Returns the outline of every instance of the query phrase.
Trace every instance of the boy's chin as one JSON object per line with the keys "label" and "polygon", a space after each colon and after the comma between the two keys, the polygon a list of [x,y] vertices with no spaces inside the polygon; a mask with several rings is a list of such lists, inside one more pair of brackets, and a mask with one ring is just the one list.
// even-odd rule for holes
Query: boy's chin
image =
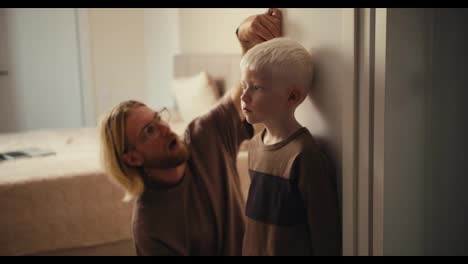
{"label": "boy's chin", "polygon": [[246,117],[245,119],[248,123],[252,125],[261,123],[260,121],[254,118],[250,117]]}

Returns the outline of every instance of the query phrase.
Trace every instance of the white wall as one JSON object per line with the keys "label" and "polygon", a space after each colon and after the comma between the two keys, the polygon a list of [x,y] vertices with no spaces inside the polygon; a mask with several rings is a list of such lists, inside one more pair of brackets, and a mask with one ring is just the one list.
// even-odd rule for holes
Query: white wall
{"label": "white wall", "polygon": [[9,73],[7,77],[1,77],[0,104],[0,128],[2,132],[47,128],[80,127],[83,123],[83,118],[81,105],[82,101],[80,90],[76,16],[74,9],[5,9],[5,30],[4,41],[6,41],[7,69]]}
{"label": "white wall", "polygon": [[174,107],[174,98],[170,87],[173,76],[173,56],[179,52],[179,10],[172,8],[158,9],[144,9],[144,29],[145,73],[145,87],[147,98],[145,102],[149,105],[158,109],[164,107]]}
{"label": "white wall", "polygon": [[188,54],[240,54],[241,50],[235,35],[235,31],[241,22],[246,18],[251,15],[265,12],[268,9],[254,8],[179,8],[180,20],[180,41],[181,53]]}
{"label": "white wall", "polygon": [[235,8],[231,9],[201,8],[180,8],[176,9],[166,8],[146,9],[89,9],[89,19],[94,92],[97,118],[120,101],[132,98],[143,101],[153,107],[174,106],[173,94],[170,87],[170,83],[173,77],[173,58],[176,53],[191,54],[240,54],[240,49],[235,34],[235,30],[243,19],[251,15],[267,11],[264,9]]}
{"label": "white wall", "polygon": [[345,78],[344,58],[346,54],[344,54],[342,44],[342,16],[343,14],[341,9],[297,9],[291,8],[284,10],[284,22],[285,36],[290,37],[299,41],[309,50],[314,58],[315,65],[314,90],[302,105],[298,109],[296,113],[297,118],[310,130],[312,134],[325,138],[332,146],[333,155],[340,160],[341,152],[341,99],[343,86],[340,81]]}
{"label": "white wall", "polygon": [[170,85],[173,75],[173,57],[179,50],[179,24],[178,9],[171,8],[163,9],[89,9],[89,16],[92,62],[94,82],[96,114],[98,121],[101,115],[123,100],[135,99],[143,102],[154,108],[160,108],[164,106],[172,107],[174,103],[173,96]]}
{"label": "white wall", "polygon": [[97,121],[104,112],[108,111],[117,104],[122,101],[132,99],[143,101],[148,97],[145,91],[145,56],[144,33],[144,9],[124,9],[126,8],[106,9],[97,8],[95,9],[89,9],[89,19],[91,48],[93,85],[95,92],[95,105]]}

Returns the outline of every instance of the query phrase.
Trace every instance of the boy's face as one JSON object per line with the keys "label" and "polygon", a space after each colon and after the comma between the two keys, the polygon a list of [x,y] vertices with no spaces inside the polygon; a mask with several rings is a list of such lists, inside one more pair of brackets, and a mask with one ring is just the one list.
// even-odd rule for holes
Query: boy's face
{"label": "boy's face", "polygon": [[287,109],[287,95],[288,93],[286,87],[280,87],[280,85],[274,82],[271,74],[267,72],[262,72],[246,69],[241,71],[241,83],[243,91],[241,98],[241,106],[246,119],[250,124],[261,123],[268,123],[269,121],[281,119],[283,117],[288,113]]}

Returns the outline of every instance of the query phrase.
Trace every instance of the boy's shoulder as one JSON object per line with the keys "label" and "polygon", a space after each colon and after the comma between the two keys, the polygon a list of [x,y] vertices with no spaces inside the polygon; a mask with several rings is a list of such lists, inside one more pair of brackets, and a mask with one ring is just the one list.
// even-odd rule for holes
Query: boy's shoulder
{"label": "boy's shoulder", "polygon": [[262,144],[262,140],[261,135],[263,131],[261,131],[257,133],[248,141],[247,147],[248,146],[249,153],[252,153],[254,149],[255,150],[261,148]]}
{"label": "boy's shoulder", "polygon": [[299,154],[310,155],[320,150],[319,144],[315,137],[312,135],[308,129],[304,127],[303,130],[304,130],[292,143],[293,147],[296,151]]}
{"label": "boy's shoulder", "polygon": [[294,136],[285,142],[283,142],[273,145],[265,146],[262,141],[262,133],[257,133],[250,141],[248,145],[249,151],[249,156],[261,156],[265,154],[264,150],[268,150],[268,153],[278,158],[278,155],[282,157],[283,159],[292,160],[296,159],[299,156],[308,156],[315,155],[321,151],[320,143],[309,131],[306,127],[302,127],[299,132],[298,130]]}

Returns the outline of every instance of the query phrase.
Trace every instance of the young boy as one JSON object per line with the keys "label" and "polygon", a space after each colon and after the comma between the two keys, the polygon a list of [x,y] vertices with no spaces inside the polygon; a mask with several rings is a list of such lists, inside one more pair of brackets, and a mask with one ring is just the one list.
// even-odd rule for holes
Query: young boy
{"label": "young boy", "polygon": [[243,255],[341,255],[341,222],[338,210],[338,194],[327,167],[326,158],[312,135],[295,119],[294,112],[306,97],[312,80],[313,66],[310,54],[301,44],[286,38],[276,38],[254,46],[244,55],[240,63],[242,89],[241,106],[247,121],[252,124],[263,123],[264,129],[253,138],[249,144],[249,171],[251,182],[246,207],[247,220],[243,246]]}

